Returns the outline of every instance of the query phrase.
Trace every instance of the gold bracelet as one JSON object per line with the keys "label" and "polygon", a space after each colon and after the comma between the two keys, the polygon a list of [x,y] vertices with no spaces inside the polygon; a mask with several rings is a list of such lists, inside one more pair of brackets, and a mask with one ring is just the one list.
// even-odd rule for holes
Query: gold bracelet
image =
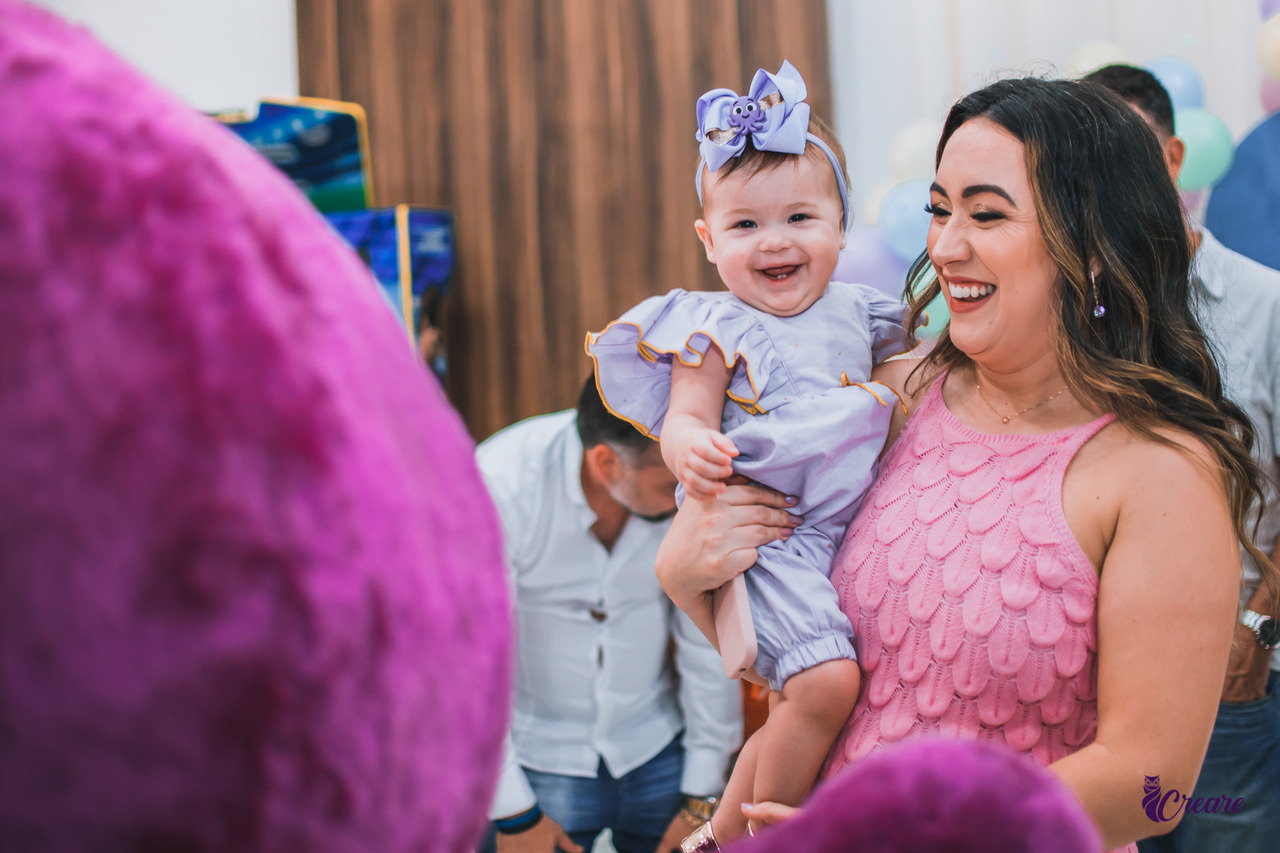
{"label": "gold bracelet", "polygon": [[715,796],[701,797],[685,796],[682,812],[686,820],[692,824],[696,821],[699,825],[710,820],[721,798]]}

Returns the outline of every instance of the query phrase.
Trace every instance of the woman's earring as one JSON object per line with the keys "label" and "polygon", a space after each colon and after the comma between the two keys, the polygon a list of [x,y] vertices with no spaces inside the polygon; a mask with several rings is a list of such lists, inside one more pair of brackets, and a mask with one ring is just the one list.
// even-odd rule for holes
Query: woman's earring
{"label": "woman's earring", "polygon": [[1104,316],[1106,312],[1105,306],[1101,304],[1095,274],[1091,270],[1090,277],[1093,297],[1094,301],[1093,315],[1096,319]]}

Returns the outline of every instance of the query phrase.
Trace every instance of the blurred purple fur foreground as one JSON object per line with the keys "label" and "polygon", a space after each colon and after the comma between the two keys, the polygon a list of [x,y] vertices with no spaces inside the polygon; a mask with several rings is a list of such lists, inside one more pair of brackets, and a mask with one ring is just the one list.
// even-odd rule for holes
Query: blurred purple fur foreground
{"label": "blurred purple fur foreground", "polygon": [[496,519],[473,464],[471,441],[355,257],[283,176],[233,135],[165,94],[78,29],[30,6],[0,0],[0,444],[0,851],[467,851],[479,836],[496,776],[509,703],[509,616]]}
{"label": "blurred purple fur foreground", "polygon": [[979,742],[925,738],[877,752],[825,782],[798,816],[727,848],[732,853],[989,853],[1100,853],[1101,837],[1077,800],[1054,776],[1027,757],[1004,747]]}

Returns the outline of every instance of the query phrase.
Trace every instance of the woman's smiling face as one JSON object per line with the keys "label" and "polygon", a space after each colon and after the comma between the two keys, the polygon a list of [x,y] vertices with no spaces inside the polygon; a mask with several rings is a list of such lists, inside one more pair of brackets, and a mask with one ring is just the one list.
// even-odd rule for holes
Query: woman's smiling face
{"label": "woman's smiling face", "polygon": [[947,142],[931,189],[930,206],[932,218],[927,240],[928,255],[937,273],[951,314],[950,338],[961,351],[977,361],[1024,361],[1054,349],[1057,332],[1056,307],[1060,270],[1049,253],[1037,215],[1027,174],[1024,145],[1001,126],[986,118],[975,118],[958,127]]}

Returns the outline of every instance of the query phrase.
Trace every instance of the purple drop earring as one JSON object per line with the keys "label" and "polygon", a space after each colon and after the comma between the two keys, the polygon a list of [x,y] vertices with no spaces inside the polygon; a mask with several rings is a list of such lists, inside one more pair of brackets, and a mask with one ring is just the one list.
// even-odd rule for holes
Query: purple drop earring
{"label": "purple drop earring", "polygon": [[1091,270],[1090,277],[1093,297],[1094,301],[1093,315],[1096,319],[1104,316],[1106,312],[1105,306],[1101,304],[1095,275]]}

